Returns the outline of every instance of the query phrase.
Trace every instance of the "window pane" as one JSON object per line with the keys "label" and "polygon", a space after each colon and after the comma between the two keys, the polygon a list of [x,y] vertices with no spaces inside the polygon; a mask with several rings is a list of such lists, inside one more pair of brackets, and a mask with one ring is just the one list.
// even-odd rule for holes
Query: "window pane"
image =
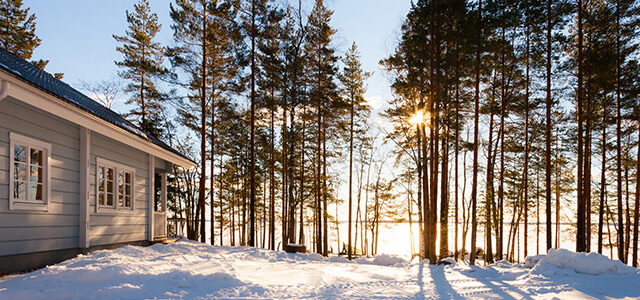
{"label": "window pane", "polygon": [[21,199],[26,200],[26,184],[25,182],[21,182],[15,181],[14,184],[14,198],[17,199]]}
{"label": "window pane", "polygon": [[14,160],[18,162],[25,162],[26,164],[26,154],[27,148],[28,147],[16,144],[14,146]]}
{"label": "window pane", "polygon": [[131,176],[132,174],[128,172],[126,174],[126,178],[125,182],[128,184],[131,184]]}
{"label": "window pane", "polygon": [[31,167],[30,182],[35,183],[43,183],[43,178],[44,176],[42,167],[32,166]]}
{"label": "window pane", "polygon": [[14,179],[23,181],[27,181],[27,175],[26,166],[28,166],[24,163],[21,163],[18,162],[14,163]]}
{"label": "window pane", "polygon": [[28,198],[33,201],[36,200],[42,200],[42,185],[40,185],[36,183],[30,183],[29,186]]}
{"label": "window pane", "polygon": [[107,192],[109,193],[107,193],[107,197],[106,201],[107,201],[106,205],[109,206],[113,206],[114,204],[113,197],[114,199],[114,195],[115,194]]}
{"label": "window pane", "polygon": [[114,182],[112,181],[107,181],[106,184],[107,188],[107,192],[109,193],[113,193],[114,191],[114,186],[113,188]]}
{"label": "window pane", "polygon": [[129,207],[130,209],[131,205],[131,197],[129,196],[125,196],[125,201],[124,205],[125,207]]}
{"label": "window pane", "polygon": [[106,167],[107,173],[107,180],[112,181],[114,181],[114,170],[115,169]]}
{"label": "window pane", "polygon": [[43,199],[43,185],[41,184],[37,184],[31,183],[30,186],[29,196],[29,200],[33,200],[42,201]]}
{"label": "window pane", "polygon": [[125,194],[126,196],[130,196],[132,195],[131,190],[131,185],[126,185],[125,188]]}
{"label": "window pane", "polygon": [[105,184],[106,186],[105,177],[105,169],[103,166],[99,166],[98,169],[98,192],[99,190],[98,197],[98,203],[101,207],[105,205]]}
{"label": "window pane", "polygon": [[31,149],[31,165],[43,166],[43,151],[36,149]]}
{"label": "window pane", "polygon": [[122,171],[118,171],[118,206],[122,207],[124,204],[124,178],[125,180],[124,172]]}

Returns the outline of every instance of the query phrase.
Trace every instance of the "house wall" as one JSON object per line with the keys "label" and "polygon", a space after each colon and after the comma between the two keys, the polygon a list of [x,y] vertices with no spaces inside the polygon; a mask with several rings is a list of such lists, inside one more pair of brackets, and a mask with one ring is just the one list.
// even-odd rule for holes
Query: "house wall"
{"label": "house wall", "polygon": [[[148,181],[149,155],[146,153],[116,141],[107,138],[92,131],[90,139],[90,182],[89,192],[90,198],[90,229],[89,238],[91,246],[130,242],[147,240],[148,231]],[[105,212],[101,210],[97,213],[96,206],[96,161],[97,157],[130,167],[135,168],[134,196],[135,200],[133,212],[128,210],[122,210],[115,212]]]}
{"label": "house wall", "polygon": [[[0,256],[25,253],[74,248],[78,248],[79,212],[79,126],[9,97],[0,102]],[[9,132],[13,132],[51,144],[51,193],[49,211],[45,212],[18,210],[9,211]]]}

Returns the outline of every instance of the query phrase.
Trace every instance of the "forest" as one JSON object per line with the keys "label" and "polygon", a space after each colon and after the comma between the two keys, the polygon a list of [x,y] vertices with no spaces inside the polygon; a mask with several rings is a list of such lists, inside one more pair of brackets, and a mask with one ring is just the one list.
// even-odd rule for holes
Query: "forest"
{"label": "forest", "polygon": [[[122,58],[116,62],[123,87],[111,79],[82,85],[109,108],[118,94],[127,96],[128,120],[191,157],[199,166],[192,169],[176,168],[169,178],[169,215],[186,221],[187,238],[214,245],[251,246],[278,250],[292,244],[306,245],[307,251],[327,255],[340,252],[350,258],[377,254],[380,233],[387,223],[406,222],[418,225],[418,247],[410,252],[434,264],[443,258],[489,263],[504,259],[514,262],[547,249],[574,247],[576,252],[596,251],[637,268],[640,202],[640,71],[639,56],[640,2],[631,0],[490,0],[414,0],[404,20],[393,51],[380,61],[380,70],[363,70],[360,50],[354,42],[346,50],[336,47],[332,13],[324,1],[224,0],[174,0],[170,5],[171,25],[162,27],[148,0],[140,0],[126,11],[127,31],[112,34]],[[35,34],[36,18],[19,0],[1,0],[2,47],[27,60],[41,41]],[[372,108],[364,97],[371,71],[385,71],[393,96],[380,114],[385,125],[375,124]],[[171,30],[173,42],[164,46],[154,38],[160,30]],[[32,61],[42,69],[48,61]]]}

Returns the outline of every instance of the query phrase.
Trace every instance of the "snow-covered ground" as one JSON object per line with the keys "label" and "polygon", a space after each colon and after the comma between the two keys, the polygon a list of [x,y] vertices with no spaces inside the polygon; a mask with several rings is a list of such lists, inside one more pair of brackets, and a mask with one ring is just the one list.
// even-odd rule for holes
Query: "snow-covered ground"
{"label": "snow-covered ground", "polygon": [[126,246],[115,250],[99,251],[30,273],[0,278],[0,299],[198,299],[202,298],[243,299],[509,299],[640,299],[640,271],[597,254],[578,254],[564,250],[551,250],[549,255],[530,257],[524,265],[513,265],[504,261],[485,267],[461,265],[433,266],[418,260],[411,261],[387,255],[351,262],[339,257],[326,258],[315,254],[291,254],[247,247],[216,247],[191,241],[184,240],[168,245],[159,244],[149,247]]}

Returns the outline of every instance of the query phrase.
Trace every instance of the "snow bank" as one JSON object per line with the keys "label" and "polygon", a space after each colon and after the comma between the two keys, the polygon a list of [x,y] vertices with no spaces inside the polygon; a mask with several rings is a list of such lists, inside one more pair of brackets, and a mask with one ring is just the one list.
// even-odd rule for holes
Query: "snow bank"
{"label": "snow bank", "polygon": [[380,254],[382,255],[378,255],[374,258],[373,262],[375,265],[384,266],[390,266],[405,262],[405,260],[399,257],[394,256],[387,254]]}
{"label": "snow bank", "polygon": [[[546,255],[545,254],[542,254],[533,256],[528,256],[525,258],[525,262],[524,264],[525,268],[534,268],[540,261],[546,257]],[[554,249],[549,249],[552,250],[556,250]]]}
{"label": "snow bank", "polygon": [[399,266],[407,264],[406,260],[400,257],[388,254],[381,254],[374,257],[373,259],[369,258],[360,258],[355,260],[355,264],[366,265],[389,266]]}
{"label": "snow bank", "polygon": [[618,260],[611,260],[606,256],[596,253],[577,253],[563,249],[550,249],[547,255],[539,255],[526,258],[525,267],[533,268],[532,273],[544,273],[555,272],[552,268],[559,268],[572,270],[578,273],[592,275],[611,274],[624,275],[638,273],[637,269],[626,265]]}

